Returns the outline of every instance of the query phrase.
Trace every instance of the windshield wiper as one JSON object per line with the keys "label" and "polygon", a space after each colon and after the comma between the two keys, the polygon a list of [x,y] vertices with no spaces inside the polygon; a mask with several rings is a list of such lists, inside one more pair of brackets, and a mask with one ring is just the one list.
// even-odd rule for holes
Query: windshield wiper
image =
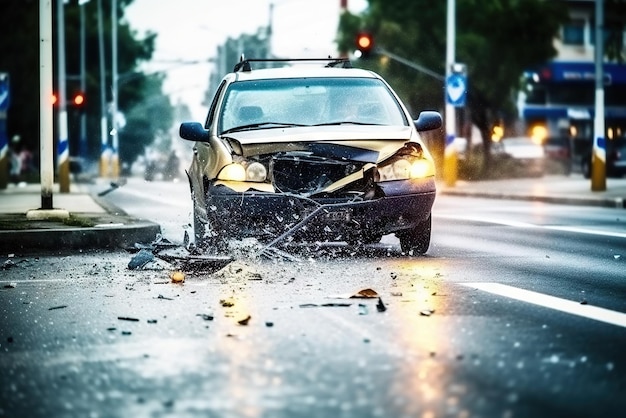
{"label": "windshield wiper", "polygon": [[380,125],[382,124],[372,123],[363,122],[351,121],[338,121],[336,122],[329,122],[312,125],[310,126],[325,126],[342,125],[346,124],[346,125],[350,124],[351,125]]}
{"label": "windshield wiper", "polygon": [[265,128],[270,128],[293,127],[304,127],[312,125],[298,124],[293,123],[271,122],[260,122],[262,123],[257,123],[238,126],[226,130],[220,133],[225,134],[240,131],[250,130],[252,129],[264,127]]}

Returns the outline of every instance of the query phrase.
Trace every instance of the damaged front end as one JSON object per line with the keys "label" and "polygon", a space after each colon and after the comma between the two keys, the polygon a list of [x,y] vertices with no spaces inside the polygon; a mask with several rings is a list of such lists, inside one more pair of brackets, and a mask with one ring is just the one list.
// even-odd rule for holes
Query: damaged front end
{"label": "damaged front end", "polygon": [[383,235],[413,228],[429,216],[435,197],[434,165],[431,157],[418,142],[402,140],[345,142],[300,142],[244,145],[233,139],[229,139],[230,148],[234,150],[233,162],[223,167],[215,180],[204,180],[207,214],[210,226],[207,233],[214,237],[239,239],[252,236],[268,243],[283,239],[303,241],[344,241],[352,243],[364,243],[377,242]]}

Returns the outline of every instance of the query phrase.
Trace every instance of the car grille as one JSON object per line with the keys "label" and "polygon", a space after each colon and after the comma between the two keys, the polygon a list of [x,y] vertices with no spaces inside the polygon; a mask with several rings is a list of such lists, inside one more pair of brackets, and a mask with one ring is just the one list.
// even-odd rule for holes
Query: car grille
{"label": "car grille", "polygon": [[282,192],[298,194],[307,196],[320,191],[332,183],[341,179],[361,168],[353,162],[337,160],[314,156],[308,154],[292,153],[287,154],[280,154],[273,157],[270,167],[270,174],[276,189]]}

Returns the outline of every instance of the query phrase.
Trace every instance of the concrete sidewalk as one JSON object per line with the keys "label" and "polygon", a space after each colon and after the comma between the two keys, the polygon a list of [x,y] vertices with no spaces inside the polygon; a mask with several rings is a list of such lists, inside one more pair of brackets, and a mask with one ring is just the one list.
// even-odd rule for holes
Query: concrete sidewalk
{"label": "concrete sidewalk", "polygon": [[521,178],[472,182],[468,181],[457,181],[453,187],[446,186],[442,181],[438,186],[438,193],[445,195],[468,196],[502,199],[527,200],[559,204],[591,206],[595,206],[624,209],[626,204],[626,178],[607,178],[605,191],[591,191],[591,180],[585,178],[579,174],[572,174],[569,176],[555,175],[533,178]]}
{"label": "concrete sidewalk", "polygon": [[[41,186],[37,184],[11,185],[6,189],[0,191],[0,252],[28,252],[46,250],[74,249],[127,248],[137,243],[152,243],[160,232],[159,224],[131,217],[118,208],[109,205],[90,190],[87,184],[72,184],[70,193],[60,193],[57,184],[53,189],[53,206],[70,214],[68,219],[34,219],[26,215],[41,208]],[[576,173],[570,176],[548,176],[537,178],[522,178],[473,182],[469,181],[457,181],[454,186],[446,186],[442,181],[438,185],[438,193],[442,195],[467,196],[501,199],[531,200],[559,204],[594,206],[624,209],[626,200],[626,179],[607,179],[605,191],[591,192],[591,181]]]}
{"label": "concrete sidewalk", "polygon": [[147,243],[152,242],[160,232],[160,226],[156,223],[131,217],[121,210],[108,204],[90,191],[87,184],[71,184],[70,193],[60,193],[58,184],[53,185],[53,211],[42,210],[42,192],[40,184],[10,184],[6,189],[0,190],[0,252],[29,252],[45,250],[128,248],[138,242]]}

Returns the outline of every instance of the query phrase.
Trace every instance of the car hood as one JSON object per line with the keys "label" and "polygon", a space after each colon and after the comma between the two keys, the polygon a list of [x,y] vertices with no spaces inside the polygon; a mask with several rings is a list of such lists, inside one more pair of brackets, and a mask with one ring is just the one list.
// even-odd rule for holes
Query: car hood
{"label": "car hood", "polygon": [[305,150],[310,148],[310,144],[315,144],[319,147],[333,146],[363,150],[359,158],[353,158],[366,162],[376,162],[393,154],[408,141],[417,139],[412,137],[414,131],[408,126],[378,126],[343,125],[339,126],[284,128],[268,129],[230,133],[223,139],[233,144],[234,140],[244,157],[256,155],[289,151]]}

